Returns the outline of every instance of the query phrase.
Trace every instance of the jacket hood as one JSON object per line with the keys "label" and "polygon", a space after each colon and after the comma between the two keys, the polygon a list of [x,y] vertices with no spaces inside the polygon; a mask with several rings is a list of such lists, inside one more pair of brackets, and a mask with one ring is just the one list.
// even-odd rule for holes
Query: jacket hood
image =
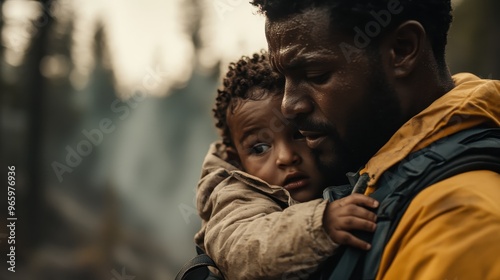
{"label": "jacket hood", "polygon": [[268,194],[284,204],[292,205],[298,203],[292,199],[288,191],[280,186],[271,185],[257,177],[240,170],[236,165],[227,161],[226,147],[221,141],[217,141],[211,144],[203,164],[201,178],[198,184],[197,199],[197,209],[202,219],[208,220],[212,211],[213,206],[210,202],[210,195],[217,195],[215,189],[229,187],[235,183],[242,183],[262,193]]}
{"label": "jacket hood", "polygon": [[367,195],[375,190],[375,185],[383,173],[411,153],[419,150],[442,138],[463,130],[479,125],[485,125],[495,127],[500,127],[500,81],[481,79],[469,73],[463,73],[452,76],[456,86],[450,91],[435,101],[431,105],[404,124],[376,154],[372,157],[359,174],[368,173],[370,177],[367,190]]}

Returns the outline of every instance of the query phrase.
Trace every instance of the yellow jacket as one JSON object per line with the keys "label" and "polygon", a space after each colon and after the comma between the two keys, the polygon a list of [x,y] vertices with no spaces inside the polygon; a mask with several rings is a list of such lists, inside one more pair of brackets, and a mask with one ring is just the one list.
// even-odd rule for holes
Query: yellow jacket
{"label": "yellow jacket", "polygon": [[[384,251],[378,273],[377,279],[450,279],[500,279],[500,174],[485,170],[479,170],[460,174],[430,186],[415,197],[406,211]],[[371,158],[361,173],[369,173],[370,179],[366,194],[372,193],[377,187],[377,183],[382,173],[411,153],[453,133],[482,124],[496,127],[500,127],[500,81],[484,80],[470,74],[463,73],[453,76],[456,87],[436,101],[401,127],[376,155]]]}

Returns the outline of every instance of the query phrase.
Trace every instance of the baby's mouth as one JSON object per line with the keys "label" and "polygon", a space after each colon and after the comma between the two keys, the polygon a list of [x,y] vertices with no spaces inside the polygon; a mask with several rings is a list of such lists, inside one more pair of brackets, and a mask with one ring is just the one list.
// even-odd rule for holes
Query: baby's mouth
{"label": "baby's mouth", "polygon": [[305,187],[309,185],[310,181],[309,177],[303,174],[293,174],[288,176],[287,177],[283,185],[285,189],[290,190],[288,191],[293,190]]}

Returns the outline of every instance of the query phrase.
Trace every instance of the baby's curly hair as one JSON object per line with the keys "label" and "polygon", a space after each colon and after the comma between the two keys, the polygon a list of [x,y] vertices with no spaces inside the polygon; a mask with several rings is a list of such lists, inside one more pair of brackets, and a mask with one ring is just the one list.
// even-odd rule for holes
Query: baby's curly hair
{"label": "baby's curly hair", "polygon": [[[230,63],[221,88],[217,90],[217,95],[214,109],[213,110],[216,121],[216,126],[220,131],[223,143],[228,146],[234,146],[227,122],[227,116],[228,110],[234,111],[237,105],[246,100],[258,100],[264,97],[269,93],[274,94],[281,94],[284,86],[284,78],[278,73],[273,70],[270,64],[267,52],[263,50],[259,53],[255,53],[250,57],[244,56],[236,62]],[[266,91],[256,91],[252,89],[263,89]]]}

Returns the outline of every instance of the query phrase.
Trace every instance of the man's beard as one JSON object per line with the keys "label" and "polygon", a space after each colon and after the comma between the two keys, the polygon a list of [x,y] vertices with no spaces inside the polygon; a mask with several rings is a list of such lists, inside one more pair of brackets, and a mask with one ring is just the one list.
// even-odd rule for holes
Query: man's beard
{"label": "man's beard", "polygon": [[396,92],[389,84],[386,78],[376,67],[372,72],[369,82],[371,92],[367,97],[371,99],[360,107],[359,114],[348,120],[348,130],[344,139],[340,138],[335,131],[331,131],[329,138],[333,140],[333,147],[328,151],[313,150],[317,163],[319,169],[327,178],[328,185],[339,185],[348,183],[346,173],[359,171],[368,161],[390,138],[404,123],[401,110]]}

